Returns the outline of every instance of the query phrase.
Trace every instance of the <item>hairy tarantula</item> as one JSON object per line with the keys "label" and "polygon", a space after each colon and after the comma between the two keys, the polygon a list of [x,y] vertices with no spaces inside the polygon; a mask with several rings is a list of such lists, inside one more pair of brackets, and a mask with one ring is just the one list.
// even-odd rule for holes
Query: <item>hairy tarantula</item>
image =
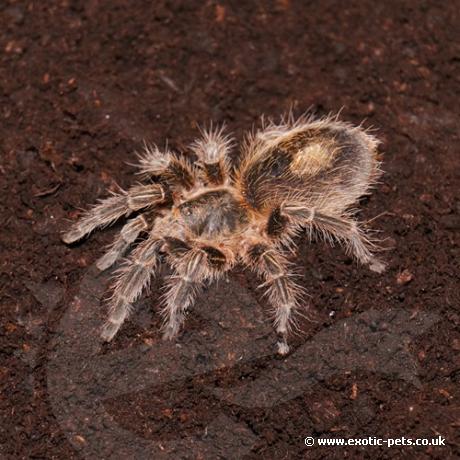
{"label": "hairy tarantula", "polygon": [[248,135],[243,144],[241,162],[232,168],[229,157],[232,141],[222,128],[203,131],[201,137],[189,147],[198,159],[193,164],[183,155],[160,151],[156,146],[146,147],[140,158],[140,172],[145,181],[101,201],[81,217],[62,238],[65,243],[73,243],[97,228],[109,225],[121,217],[134,215],[123,227],[107,253],[97,261],[97,267],[102,271],[114,264],[143,233],[146,237],[135,248],[118,271],[112,289],[108,319],[102,330],[102,338],[108,342],[113,338],[133,308],[133,304],[156,272],[164,255],[175,273],[168,280],[164,303],[164,338],[175,338],[184,319],[186,311],[193,303],[200,288],[207,282],[219,278],[237,263],[242,262],[263,278],[263,287],[274,310],[274,324],[279,335],[278,352],[283,355],[289,351],[286,337],[292,323],[292,313],[299,308],[302,290],[295,282],[286,253],[295,249],[295,236],[304,228],[329,240],[343,243],[349,253],[372,270],[380,274],[386,266],[372,254],[375,245],[359,225],[350,209],[362,195],[367,193],[379,175],[377,152],[378,140],[360,127],[354,127],[333,117],[318,119],[306,115],[295,120],[291,114],[278,123],[270,122]]}

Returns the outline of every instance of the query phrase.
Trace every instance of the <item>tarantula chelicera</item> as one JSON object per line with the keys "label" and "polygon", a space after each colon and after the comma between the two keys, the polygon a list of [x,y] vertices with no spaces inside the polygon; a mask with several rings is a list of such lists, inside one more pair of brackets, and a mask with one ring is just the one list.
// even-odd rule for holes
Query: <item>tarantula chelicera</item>
{"label": "tarantula chelicera", "polygon": [[160,150],[155,146],[147,147],[140,157],[140,171],[144,181],[103,200],[83,215],[62,238],[65,243],[73,243],[97,228],[109,225],[121,217],[130,217],[109,249],[97,262],[97,267],[102,271],[114,264],[143,233],[146,237],[135,248],[119,269],[112,288],[108,320],[103,328],[102,338],[111,341],[133,308],[133,304],[147,285],[164,258],[175,272],[168,280],[163,309],[164,321],[164,338],[175,338],[184,319],[186,311],[191,307],[199,290],[205,283],[219,278],[236,264],[242,262],[263,278],[263,287],[274,310],[274,324],[279,335],[278,352],[283,355],[289,351],[286,337],[292,323],[292,315],[300,305],[302,290],[295,281],[287,256],[295,247],[295,236],[304,228],[329,240],[341,242],[355,258],[379,274],[386,266],[372,254],[375,245],[356,221],[351,207],[366,193],[379,175],[379,162],[377,156],[378,140],[360,127],[354,127],[333,117],[318,119],[305,116],[295,120],[290,114],[278,124],[270,121],[248,135],[243,143],[239,165],[232,168],[229,155],[233,142],[224,132],[223,128],[206,130],[189,148],[198,160],[192,162],[184,155]]}

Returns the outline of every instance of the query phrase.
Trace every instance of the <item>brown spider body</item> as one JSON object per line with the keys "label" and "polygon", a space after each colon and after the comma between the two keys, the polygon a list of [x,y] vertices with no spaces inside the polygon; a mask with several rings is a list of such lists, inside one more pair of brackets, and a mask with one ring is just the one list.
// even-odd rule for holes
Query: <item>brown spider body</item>
{"label": "brown spider body", "polygon": [[[205,132],[190,148],[199,159],[193,166],[185,157],[148,147],[140,162],[140,170],[148,182],[106,199],[85,214],[63,238],[66,243],[74,242],[97,227],[107,225],[122,216],[138,213],[123,228],[111,248],[96,264],[101,270],[106,269],[125,253],[141,232],[147,232],[148,238],[138,245],[120,269],[113,286],[109,317],[102,334],[104,340],[111,340],[123,323],[135,302],[158,268],[161,254],[165,253],[174,273],[168,282],[163,312],[165,317],[164,337],[171,338],[177,335],[185,315],[203,284],[221,276],[240,261],[264,278],[263,286],[275,311],[275,327],[281,338],[278,351],[283,354],[288,351],[286,339],[293,313],[299,306],[302,289],[294,282],[286,252],[295,248],[294,236],[303,228],[343,243],[349,252],[376,272],[383,272],[384,266],[371,252],[373,245],[356,222],[350,209],[375,181],[379,174],[376,150],[378,141],[359,127],[354,127],[331,118],[323,119],[301,118],[295,121],[290,117],[279,125],[271,123],[247,137],[242,150],[243,157],[239,167],[230,168],[228,158],[231,142],[222,129]],[[147,210],[154,207],[157,211],[156,217],[150,216]]]}

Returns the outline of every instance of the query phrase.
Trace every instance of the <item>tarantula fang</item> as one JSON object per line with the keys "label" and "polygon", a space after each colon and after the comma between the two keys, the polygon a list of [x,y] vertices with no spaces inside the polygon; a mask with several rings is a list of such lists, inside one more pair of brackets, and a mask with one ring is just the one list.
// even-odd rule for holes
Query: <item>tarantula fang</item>
{"label": "tarantula fang", "polygon": [[[229,156],[234,141],[220,128],[210,128],[182,154],[159,150],[156,146],[146,147],[138,162],[143,182],[103,200],[84,214],[62,237],[65,243],[73,243],[99,227],[110,225],[123,216],[129,218],[110,248],[96,263],[100,270],[106,270],[125,254],[141,234],[146,236],[134,249],[118,271],[112,286],[108,318],[101,335],[105,341],[112,340],[164,259],[168,262],[174,273],[168,280],[162,313],[164,317],[163,337],[169,339],[176,337],[187,313],[203,285],[222,276],[238,263],[243,263],[264,279],[261,284],[274,310],[274,325],[279,336],[278,353],[288,353],[287,335],[292,324],[293,313],[300,307],[302,290],[293,277],[288,255],[296,246],[295,236],[303,229],[332,241],[342,243],[351,255],[377,273],[382,273],[386,266],[373,255],[376,246],[356,220],[351,209],[376,181],[380,173],[377,151],[378,140],[360,127],[356,127],[332,117],[317,119],[305,115],[296,120],[290,114],[279,123],[269,122],[247,135],[241,149],[241,162],[232,168]],[[193,153],[197,160],[193,163],[187,153]]]}

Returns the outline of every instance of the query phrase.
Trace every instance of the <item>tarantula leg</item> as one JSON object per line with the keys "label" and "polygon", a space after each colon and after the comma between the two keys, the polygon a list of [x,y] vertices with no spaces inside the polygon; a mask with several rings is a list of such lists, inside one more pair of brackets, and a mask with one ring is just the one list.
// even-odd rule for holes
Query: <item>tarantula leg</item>
{"label": "tarantula leg", "polygon": [[159,249],[162,241],[154,237],[149,239],[141,243],[134,251],[126,263],[120,270],[113,287],[113,293],[110,301],[109,312],[109,316],[100,336],[106,341],[111,341],[131,311],[132,305],[140,295],[143,289],[149,284],[151,276],[155,273],[159,264]]}
{"label": "tarantula leg", "polygon": [[202,131],[202,138],[196,141],[191,147],[193,151],[197,156],[202,170],[202,174],[207,183],[214,185],[220,185],[228,181],[230,168],[228,161],[228,155],[232,146],[232,139],[228,136],[224,134],[224,126],[213,128],[211,124],[210,129]]}
{"label": "tarantula leg", "polygon": [[236,259],[230,250],[223,251],[213,246],[205,245],[192,247],[189,243],[174,237],[165,237],[163,249],[168,253],[171,264],[175,269],[176,273],[170,280],[166,297],[166,304],[163,311],[165,317],[164,338],[170,339],[176,336],[184,319],[187,308],[191,306],[199,289],[206,280],[216,278],[230,268]]}
{"label": "tarantula leg", "polygon": [[[206,255],[206,269],[208,272],[208,277],[212,278],[214,277],[223,271],[228,270],[233,264],[235,259],[233,253],[228,250],[223,251],[213,246],[204,244],[195,247],[195,250],[202,250]],[[162,249],[168,253],[172,265],[175,267],[179,265],[183,256],[192,250],[192,245],[178,238],[172,237],[164,237],[163,240],[165,243]]]}
{"label": "tarantula leg", "polygon": [[284,204],[274,206],[271,210],[266,223],[265,230],[266,235],[273,241],[278,241],[292,250],[294,245],[292,237],[304,226],[306,222],[311,222],[314,215],[314,209],[302,205],[282,203]]}
{"label": "tarantula leg", "polygon": [[288,263],[284,256],[275,249],[263,244],[255,244],[248,249],[245,259],[250,267],[266,280],[260,287],[266,287],[266,292],[270,302],[275,309],[275,317],[274,321],[277,333],[281,336],[281,340],[278,344],[278,350],[279,354],[285,354],[289,351],[289,347],[287,343],[287,335],[290,327],[291,313],[298,307],[301,288],[293,281],[292,276],[288,270]]}
{"label": "tarantula leg", "polygon": [[266,228],[266,232],[269,237],[277,237],[283,234],[287,227],[289,223],[289,218],[285,216],[282,212],[281,206],[277,206],[271,210],[267,223]]}
{"label": "tarantula leg", "polygon": [[168,151],[164,153],[159,150],[156,146],[147,146],[146,144],[144,153],[139,156],[139,164],[140,174],[147,177],[158,176],[172,187],[181,187],[189,190],[195,185],[196,179],[196,170],[187,159],[172,153]]}
{"label": "tarantula leg", "polygon": [[316,212],[311,223],[322,231],[330,234],[338,240],[344,242],[355,257],[362,263],[369,266],[370,270],[381,274],[387,266],[375,256],[371,251],[373,244],[359,227],[357,222],[349,218],[331,216],[320,212]]}
{"label": "tarantula leg", "polygon": [[63,234],[62,239],[65,243],[69,244],[77,241],[98,227],[102,227],[110,224],[122,216],[127,216],[133,212],[141,209],[155,205],[163,201],[165,197],[165,192],[162,186],[158,184],[152,184],[148,185],[138,185],[131,188],[127,192],[123,192],[112,196],[103,200],[91,209],[85,212],[82,218],[73,225],[68,232]]}
{"label": "tarantula leg", "polygon": [[[333,237],[338,241],[346,244],[349,251],[362,263],[369,266],[371,270],[378,273],[382,273],[386,267],[371,251],[373,244],[359,227],[357,222],[350,218],[340,216],[340,217],[327,214],[314,208],[294,204],[282,206],[280,212],[282,217],[277,219],[278,223],[287,218],[290,223],[293,224],[293,228],[307,225],[311,230],[316,228],[329,238]],[[268,224],[267,228],[271,228]]]}
{"label": "tarantula leg", "polygon": [[115,263],[126,251],[132,243],[136,240],[140,233],[148,228],[148,225],[143,215],[140,215],[135,218],[130,220],[121,230],[118,236],[113,243],[110,248],[96,263],[97,268],[102,271],[107,269]]}
{"label": "tarantula leg", "polygon": [[206,252],[198,248],[193,248],[182,254],[181,258],[177,258],[173,263],[177,274],[171,277],[168,283],[168,289],[165,296],[166,302],[163,311],[165,318],[163,337],[165,339],[172,339],[177,335],[185,317],[185,312],[194,302],[196,295],[202,284],[209,275],[209,271]]}

